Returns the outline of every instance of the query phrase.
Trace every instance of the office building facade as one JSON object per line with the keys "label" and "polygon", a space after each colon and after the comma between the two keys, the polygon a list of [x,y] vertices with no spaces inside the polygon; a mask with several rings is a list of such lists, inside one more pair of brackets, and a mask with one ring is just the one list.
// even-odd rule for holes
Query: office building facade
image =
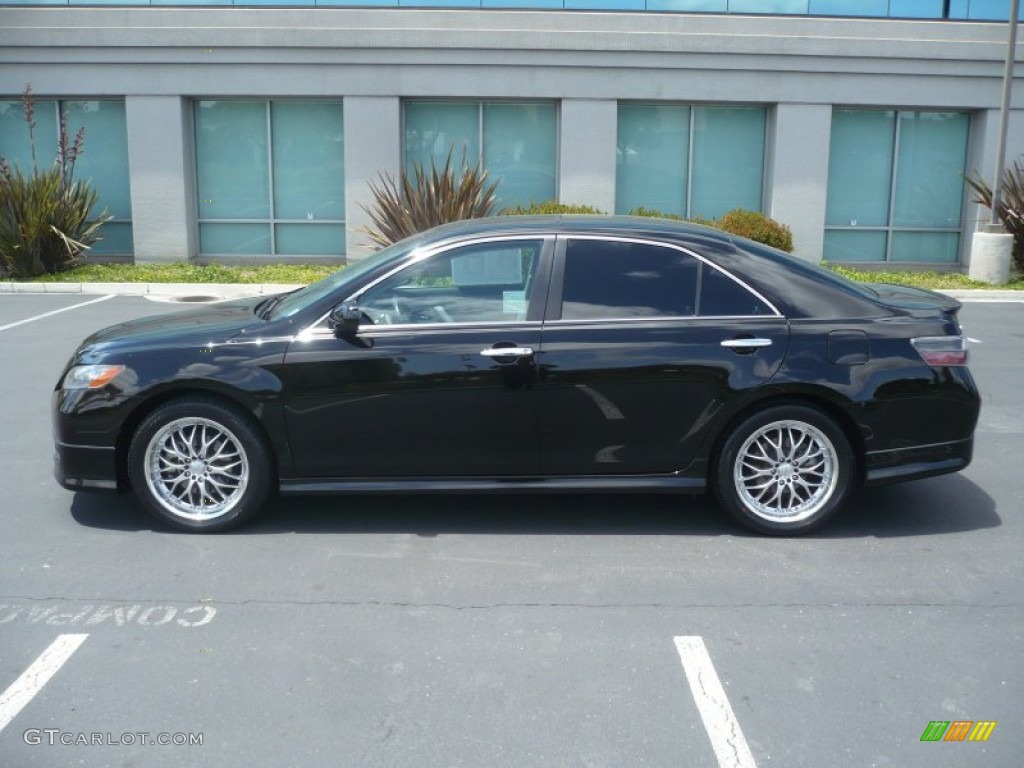
{"label": "office building facade", "polygon": [[[371,181],[453,153],[480,162],[497,179],[502,206],[554,199],[623,214],[639,207],[687,217],[713,218],[735,207],[758,210],[792,227],[798,256],[865,265],[962,268],[969,260],[971,236],[986,213],[966,193],[962,175],[976,170],[990,177],[995,160],[1007,28],[1005,3],[893,0],[881,2],[605,2],[446,2],[443,7],[372,7],[185,5],[0,6],[0,154],[27,167],[32,161],[19,93],[30,83],[35,95],[37,163],[51,159],[62,117],[70,130],[85,127],[85,152],[77,169],[99,189],[104,207],[114,216],[96,252],[145,260],[298,261],[356,259],[369,253],[366,225]],[[1018,77],[1008,133],[1008,159],[1024,154],[1023,76]]]}

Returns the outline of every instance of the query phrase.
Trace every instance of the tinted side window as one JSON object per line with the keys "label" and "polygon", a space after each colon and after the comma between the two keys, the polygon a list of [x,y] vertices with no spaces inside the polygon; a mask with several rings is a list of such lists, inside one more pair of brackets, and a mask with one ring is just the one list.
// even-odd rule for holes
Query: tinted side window
{"label": "tinted side window", "polygon": [[774,314],[771,308],[748,290],[724,274],[709,266],[704,266],[701,288],[700,315],[705,316],[736,316],[769,315]]}
{"label": "tinted side window", "polygon": [[457,323],[521,321],[525,319],[543,244],[541,240],[500,241],[453,248],[415,264],[384,280],[359,297],[359,306],[366,317],[375,324]]}
{"label": "tinted side window", "polygon": [[692,257],[675,249],[653,245],[600,240],[574,239],[567,242],[561,319],[588,319],[690,316],[694,314],[699,263]]}

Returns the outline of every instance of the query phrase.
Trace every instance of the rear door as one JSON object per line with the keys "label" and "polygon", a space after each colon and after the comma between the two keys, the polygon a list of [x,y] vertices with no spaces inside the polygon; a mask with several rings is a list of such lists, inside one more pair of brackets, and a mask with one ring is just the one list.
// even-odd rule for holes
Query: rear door
{"label": "rear door", "polygon": [[541,445],[541,469],[544,475],[618,475],[674,472],[690,464],[703,438],[705,425],[729,402],[768,380],[780,366],[788,344],[788,323],[769,302],[694,253],[675,245],[637,239],[601,236],[566,236],[558,241],[548,309],[543,326],[537,404]]}

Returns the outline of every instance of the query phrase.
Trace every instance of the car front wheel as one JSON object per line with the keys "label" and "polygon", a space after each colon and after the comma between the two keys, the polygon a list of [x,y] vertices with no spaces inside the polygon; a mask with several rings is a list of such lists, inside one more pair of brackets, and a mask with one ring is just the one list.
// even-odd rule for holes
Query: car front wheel
{"label": "car front wheel", "polygon": [[747,418],[732,431],[722,447],[715,466],[713,482],[715,492],[721,504],[744,525],[761,533],[780,535],[799,535],[817,528],[842,507],[853,489],[855,464],[849,442],[834,421],[819,411],[805,406],[788,405],[768,408]]}
{"label": "car front wheel", "polygon": [[181,530],[214,532],[240,525],[259,509],[269,494],[272,464],[263,442],[245,414],[219,402],[198,397],[170,402],[159,407],[141,423],[132,441],[129,453],[129,472],[133,487],[151,512],[163,521]]}

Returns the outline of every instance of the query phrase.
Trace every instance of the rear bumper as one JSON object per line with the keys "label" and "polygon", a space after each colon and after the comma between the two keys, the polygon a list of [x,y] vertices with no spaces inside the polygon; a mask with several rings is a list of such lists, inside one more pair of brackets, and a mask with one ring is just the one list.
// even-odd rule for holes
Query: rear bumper
{"label": "rear bumper", "polygon": [[973,437],[962,440],[867,453],[865,458],[866,466],[865,485],[875,486],[935,476],[960,471],[970,464],[973,453]]}
{"label": "rear bumper", "polygon": [[69,490],[82,490],[93,489],[114,490],[118,488],[116,465],[116,452],[114,448],[66,444],[58,441],[55,446],[54,461],[54,477],[60,485]]}

